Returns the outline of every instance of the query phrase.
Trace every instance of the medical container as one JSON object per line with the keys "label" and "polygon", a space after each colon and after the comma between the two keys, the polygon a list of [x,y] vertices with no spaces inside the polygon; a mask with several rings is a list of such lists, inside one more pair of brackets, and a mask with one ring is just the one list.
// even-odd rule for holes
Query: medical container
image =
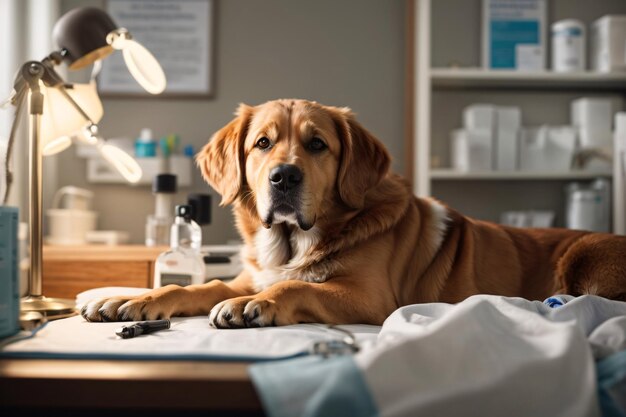
{"label": "medical container", "polygon": [[585,25],[578,20],[572,19],[567,19],[553,23],[551,27],[552,51],[552,70],[556,72],[571,72],[584,71],[586,68],[586,34]]}
{"label": "medical container", "polygon": [[200,251],[202,239],[202,234],[200,226],[192,220],[192,207],[188,205],[178,205],[175,210],[176,216],[170,232],[170,250],[159,255],[155,264],[154,288],[172,284],[183,286],[194,284],[201,284],[205,282],[205,266],[203,257]]}
{"label": "medical container", "polygon": [[546,0],[483,0],[483,14],[482,31],[483,35],[482,48],[482,57],[483,67],[487,69],[506,70],[539,71],[546,68]]}

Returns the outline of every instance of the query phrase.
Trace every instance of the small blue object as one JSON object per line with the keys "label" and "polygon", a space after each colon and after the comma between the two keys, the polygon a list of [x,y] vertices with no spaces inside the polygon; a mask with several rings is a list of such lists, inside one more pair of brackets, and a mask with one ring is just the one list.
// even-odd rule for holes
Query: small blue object
{"label": "small blue object", "polygon": [[193,157],[194,155],[194,150],[193,145],[186,145],[183,152],[184,156],[189,157]]}
{"label": "small blue object", "polygon": [[156,157],[157,153],[157,145],[155,141],[147,142],[139,140],[135,142],[135,156],[139,158]]}
{"label": "small blue object", "polygon": [[566,299],[560,296],[554,296],[547,298],[544,302],[544,304],[552,308],[557,308],[562,306],[567,303]]}

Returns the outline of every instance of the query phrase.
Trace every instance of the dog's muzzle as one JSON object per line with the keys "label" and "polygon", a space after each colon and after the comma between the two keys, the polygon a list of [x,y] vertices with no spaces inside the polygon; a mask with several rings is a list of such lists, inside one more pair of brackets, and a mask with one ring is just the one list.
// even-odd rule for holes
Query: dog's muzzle
{"label": "dog's muzzle", "polygon": [[271,207],[267,217],[264,221],[265,227],[270,227],[274,220],[281,221],[291,221],[298,224],[301,229],[306,230],[310,229],[313,225],[305,221],[300,210],[301,186],[303,179],[303,173],[297,166],[290,164],[282,164],[275,167],[270,171],[268,180],[271,186],[270,197],[271,195]]}
{"label": "dog's muzzle", "polygon": [[286,194],[291,193],[298,189],[303,177],[302,171],[296,166],[291,164],[282,164],[277,166],[270,171],[269,178],[273,191],[277,191]]}

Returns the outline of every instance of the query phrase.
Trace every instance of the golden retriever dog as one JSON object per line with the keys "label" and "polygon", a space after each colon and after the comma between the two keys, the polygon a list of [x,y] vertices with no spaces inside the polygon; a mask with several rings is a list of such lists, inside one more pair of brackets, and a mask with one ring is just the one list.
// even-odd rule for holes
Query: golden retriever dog
{"label": "golden retriever dog", "polygon": [[89,302],[81,311],[88,321],[115,321],[157,319],[175,316],[209,315],[210,324],[220,329],[280,325],[308,322],[381,324],[389,314],[402,305],[436,302],[456,303],[474,294],[492,294],[542,300],[555,293],[592,294],[626,301],[626,237],[561,229],[518,229],[467,218],[434,199],[414,197],[407,181],[389,172],[390,158],[383,144],[358,123],[350,109],[325,106],[305,100],[275,100],[253,107],[241,104],[233,120],[216,133],[196,158],[206,181],[222,195],[222,205],[232,204],[237,227],[244,241],[243,256],[245,268],[231,283],[215,280],[202,285],[162,287],[137,297],[117,297]]}

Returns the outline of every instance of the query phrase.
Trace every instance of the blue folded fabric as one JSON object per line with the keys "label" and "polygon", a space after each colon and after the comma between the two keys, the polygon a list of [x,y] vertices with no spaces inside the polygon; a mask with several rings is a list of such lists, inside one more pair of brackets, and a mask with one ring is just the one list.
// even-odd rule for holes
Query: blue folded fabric
{"label": "blue folded fabric", "polygon": [[325,358],[318,356],[311,356],[276,362],[271,366],[256,363],[249,368],[249,373],[260,396],[266,413],[272,417],[289,417],[293,416],[314,417],[373,417],[379,415],[368,388],[351,356],[340,356]]}
{"label": "blue folded fabric", "polygon": [[616,353],[602,360],[597,363],[597,372],[599,399],[603,417],[626,417],[626,350]]}

